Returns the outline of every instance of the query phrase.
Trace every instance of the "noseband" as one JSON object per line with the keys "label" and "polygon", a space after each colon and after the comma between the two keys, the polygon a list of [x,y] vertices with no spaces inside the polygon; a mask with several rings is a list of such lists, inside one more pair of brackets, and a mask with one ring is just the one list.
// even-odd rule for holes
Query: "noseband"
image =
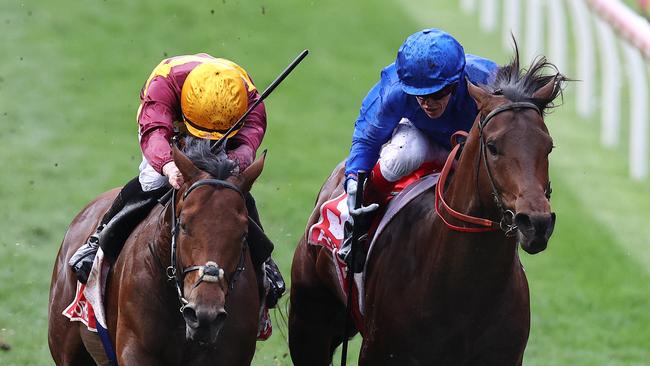
{"label": "noseband", "polygon": [[[463,232],[480,232],[495,231],[500,229],[504,232],[506,236],[513,236],[518,227],[514,224],[514,218],[515,214],[512,210],[506,209],[502,201],[501,195],[495,184],[493,175],[487,160],[487,145],[485,140],[484,129],[487,125],[499,113],[510,110],[525,109],[534,109],[541,117],[542,113],[535,104],[528,102],[512,102],[498,107],[493,110],[479,121],[480,154],[478,158],[483,160],[491,186],[493,199],[501,212],[501,220],[497,222],[487,219],[475,217],[463,214],[452,209],[445,201],[443,197],[443,191],[445,183],[454,161],[460,149],[461,144],[457,144],[450,153],[441,172],[440,179],[436,187],[435,204],[436,213],[442,219],[446,226],[453,230]],[[480,226],[478,227],[469,227],[453,225],[446,220],[442,215],[440,211],[441,207],[452,216],[464,222]],[[480,167],[480,161],[477,165],[477,177]],[[467,136],[466,132],[456,134]]]}
{"label": "noseband", "polygon": [[[179,272],[177,262],[177,240],[179,224],[179,219],[176,214],[176,190],[173,191],[171,202],[172,227],[171,252],[171,264],[165,269],[169,280],[174,280],[179,300],[181,304],[181,311],[190,302],[183,296],[182,283],[186,274],[195,271],[199,271],[199,277],[192,287],[195,288],[203,282],[216,282],[221,284],[224,279],[231,290],[232,290],[239,274],[245,269],[244,265],[245,255],[247,244],[243,243],[238,265],[234,271],[228,275],[215,261],[209,261],[204,265],[195,265],[183,268]],[[225,180],[213,179],[203,179],[194,183],[187,189],[183,195],[184,200],[191,192],[200,187],[206,185],[234,190],[245,200],[243,192],[235,185]]]}

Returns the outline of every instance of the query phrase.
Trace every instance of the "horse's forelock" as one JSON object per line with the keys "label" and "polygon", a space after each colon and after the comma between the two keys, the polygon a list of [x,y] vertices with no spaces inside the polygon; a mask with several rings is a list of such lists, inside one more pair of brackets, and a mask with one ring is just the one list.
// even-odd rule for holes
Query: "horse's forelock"
{"label": "horse's forelock", "polygon": [[[513,37],[514,48],[515,54],[510,63],[499,68],[493,81],[484,88],[492,94],[501,94],[508,99],[514,102],[518,102],[525,101],[534,103],[540,110],[544,112],[559,105],[553,102],[558,96],[562,96],[562,91],[564,87],[564,82],[570,80],[561,74],[556,66],[548,61],[544,56],[539,56],[534,59],[531,65],[527,70],[521,68],[520,63],[519,50],[516,42]],[[533,97],[534,93],[555,78],[556,86],[550,96],[542,99]]]}
{"label": "horse's forelock", "polygon": [[213,152],[211,149],[211,140],[196,138],[188,135],[184,140],[184,144],[183,151],[188,158],[193,162],[196,167],[208,173],[216,179],[225,179],[233,175],[236,169],[236,163],[226,158],[224,153],[221,151]]}

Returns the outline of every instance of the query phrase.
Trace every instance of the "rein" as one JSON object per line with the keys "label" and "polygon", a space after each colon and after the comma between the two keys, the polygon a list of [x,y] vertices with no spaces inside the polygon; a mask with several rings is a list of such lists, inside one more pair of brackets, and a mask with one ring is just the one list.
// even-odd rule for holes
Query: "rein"
{"label": "rein", "polygon": [[[450,171],[454,161],[460,150],[461,144],[456,144],[450,153],[441,172],[440,179],[436,187],[435,202],[435,209],[437,214],[449,229],[456,230],[454,231],[476,233],[503,230],[506,236],[513,236],[518,227],[514,224],[514,219],[515,213],[511,210],[505,209],[498,189],[495,184],[493,175],[487,160],[487,151],[484,133],[483,132],[487,124],[498,114],[505,111],[519,109],[533,109],[541,115],[539,108],[535,104],[528,102],[513,102],[498,107],[493,110],[479,122],[480,149],[479,158],[483,160],[487,172],[491,187],[494,200],[501,213],[501,220],[497,222],[489,219],[476,217],[460,213],[449,206],[445,201],[443,195],[443,190]],[[451,216],[461,221],[478,226],[479,227],[472,227],[453,225],[444,218],[441,212],[441,207]],[[453,140],[456,135],[467,136],[465,131],[455,133],[451,140]],[[480,170],[480,165],[476,168]]]}
{"label": "rein", "polygon": [[[199,271],[199,277],[192,287],[195,288],[203,282],[217,282],[221,284],[224,278],[231,291],[233,289],[238,276],[245,268],[244,263],[247,244],[243,243],[238,265],[234,271],[228,275],[225,272],[215,261],[209,261],[203,265],[195,265],[183,268],[179,271],[177,264],[177,240],[179,224],[179,219],[176,214],[176,192],[175,188],[172,192],[171,207],[172,222],[171,237],[171,263],[166,269],[166,273],[169,280],[174,280],[175,285],[178,297],[181,304],[181,311],[190,302],[183,296],[182,283],[186,274],[195,271]],[[206,185],[234,190],[245,200],[243,192],[235,185],[225,180],[213,179],[203,179],[194,183],[187,189],[183,195],[184,200],[191,192],[200,187]]]}

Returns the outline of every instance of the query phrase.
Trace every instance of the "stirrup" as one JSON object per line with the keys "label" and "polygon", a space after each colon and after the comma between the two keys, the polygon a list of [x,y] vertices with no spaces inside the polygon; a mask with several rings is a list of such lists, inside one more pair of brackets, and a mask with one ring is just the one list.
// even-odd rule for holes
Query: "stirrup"
{"label": "stirrup", "polygon": [[71,259],[69,263],[72,270],[75,274],[79,282],[86,284],[88,280],[94,261],[97,250],[98,249],[90,247],[84,248],[86,245],[79,249],[85,249],[79,251]]}

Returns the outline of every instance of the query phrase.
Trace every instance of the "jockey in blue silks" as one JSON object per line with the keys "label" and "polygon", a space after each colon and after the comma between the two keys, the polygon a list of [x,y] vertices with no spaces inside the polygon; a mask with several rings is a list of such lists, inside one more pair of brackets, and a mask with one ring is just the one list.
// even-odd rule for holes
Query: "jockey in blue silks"
{"label": "jockey in blue silks", "polygon": [[[383,69],[380,80],[369,92],[363,101],[355,125],[349,157],[346,162],[345,181],[350,217],[373,211],[379,206],[375,204],[353,210],[357,189],[357,171],[372,171],[369,181],[373,191],[387,195],[399,179],[412,173],[424,163],[432,162],[441,167],[451,147],[450,142],[451,135],[458,130],[469,131],[478,113],[476,104],[469,94],[465,81],[467,77],[473,84],[487,84],[496,72],[497,66],[493,61],[465,53],[459,42],[446,32],[434,28],[422,30],[408,37],[398,51],[396,61]],[[344,257],[349,253],[349,240],[346,240],[339,254]]]}

